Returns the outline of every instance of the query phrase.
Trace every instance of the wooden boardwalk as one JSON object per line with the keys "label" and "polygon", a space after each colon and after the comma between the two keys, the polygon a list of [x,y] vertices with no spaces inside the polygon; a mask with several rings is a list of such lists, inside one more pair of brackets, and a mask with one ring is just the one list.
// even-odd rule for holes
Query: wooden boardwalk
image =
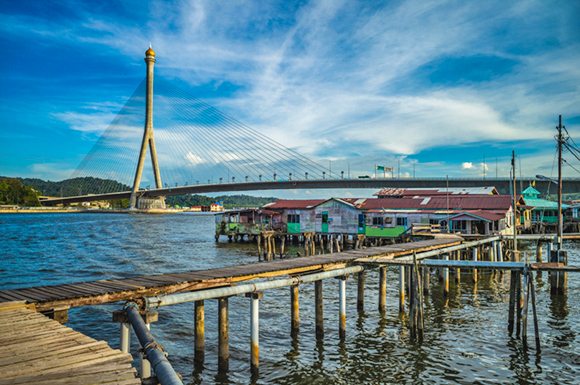
{"label": "wooden boardwalk", "polygon": [[64,384],[117,384],[122,385],[141,384],[140,379],[136,378],[136,370],[131,366],[133,359],[131,355],[112,349],[103,341],[97,341],[27,308],[23,302],[0,303],[0,385],[17,384],[51,385]]}
{"label": "wooden boardwalk", "polygon": [[231,285],[241,281],[265,277],[271,277],[292,274],[310,273],[343,267],[359,258],[384,256],[392,258],[414,252],[421,252],[460,244],[462,239],[453,235],[429,240],[353,250],[337,253],[287,259],[283,259],[246,265],[171,274],[164,274],[132,278],[105,280],[49,286],[45,286],[8,290],[0,290],[0,302],[15,301],[22,301],[35,304],[37,311],[64,310],[74,307],[130,300],[146,296],[152,296]]}

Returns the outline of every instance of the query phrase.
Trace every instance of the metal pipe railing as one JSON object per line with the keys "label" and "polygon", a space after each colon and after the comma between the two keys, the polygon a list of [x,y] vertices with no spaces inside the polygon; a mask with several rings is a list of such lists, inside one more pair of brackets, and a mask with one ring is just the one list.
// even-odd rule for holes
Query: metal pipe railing
{"label": "metal pipe railing", "polygon": [[146,297],[146,308],[151,308],[201,300],[212,299],[266,290],[269,289],[291,286],[306,282],[313,282],[328,278],[332,278],[345,275],[357,273],[365,269],[361,266],[351,266],[353,267],[342,268],[319,273],[278,280],[261,282],[199,291],[173,294],[160,297]]}
{"label": "metal pipe railing", "polygon": [[[420,253],[417,253],[416,256],[417,260],[424,259],[430,257],[439,255],[447,253],[454,251],[465,249],[491,242],[501,240],[501,236],[495,236],[484,239],[460,244],[461,245],[452,246],[448,247]],[[396,258],[396,260],[413,260],[413,255],[409,255],[404,257]],[[372,264],[372,258],[368,261]]]}
{"label": "metal pipe railing", "polygon": [[130,302],[125,305],[123,310],[127,315],[136,335],[147,358],[150,362],[157,378],[162,385],[183,385],[181,380],[167,359],[161,346],[155,342],[154,338],[140,315],[137,304]]}

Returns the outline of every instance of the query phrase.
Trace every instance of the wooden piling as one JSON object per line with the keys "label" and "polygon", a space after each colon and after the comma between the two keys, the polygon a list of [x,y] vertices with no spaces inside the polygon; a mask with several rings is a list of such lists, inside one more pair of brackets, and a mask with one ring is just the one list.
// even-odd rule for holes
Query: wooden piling
{"label": "wooden piling", "polygon": [[229,371],[229,332],[228,309],[228,297],[218,298],[218,371]]}
{"label": "wooden piling", "polygon": [[[479,248],[475,247],[473,249],[473,261],[475,261],[475,263],[478,259],[478,249]],[[477,269],[473,269],[473,282],[476,283],[478,279],[477,278]]]}
{"label": "wooden piling", "polygon": [[339,284],[339,338],[343,341],[346,337],[346,281],[348,278],[348,276],[337,277]]}
{"label": "wooden piling", "polygon": [[405,312],[405,267],[400,265],[399,270],[399,310],[400,314]]}
{"label": "wooden piling", "polygon": [[386,309],[386,266],[381,266],[379,269],[379,297],[378,308],[380,313],[384,313]]}
{"label": "wooden piling", "polygon": [[250,324],[251,346],[251,372],[256,373],[259,369],[259,299],[263,298],[263,292],[253,292],[251,293],[246,293],[246,297],[251,298],[250,313]]}
{"label": "wooden piling", "polygon": [[259,260],[261,260],[261,252],[262,254],[261,245],[261,235],[258,235],[257,238],[258,254]]}
{"label": "wooden piling", "polygon": [[515,309],[516,303],[516,281],[518,278],[518,271],[512,270],[510,274],[509,302],[508,315],[508,332],[510,335],[513,333],[514,327]]}
{"label": "wooden piling", "polygon": [[[456,283],[460,283],[461,270],[460,268],[456,268],[455,271],[455,281]],[[461,251],[459,250],[458,249],[455,253],[456,260],[461,260]]]}
{"label": "wooden piling", "polygon": [[529,277],[526,270],[524,273],[523,296],[522,320],[522,340],[524,348],[527,348],[527,320],[528,312],[529,290]]}
{"label": "wooden piling", "polygon": [[336,248],[336,252],[339,253],[341,252],[341,249],[340,244],[338,238],[339,237],[335,237],[334,241],[335,241]]}
{"label": "wooden piling", "polygon": [[521,282],[521,273],[517,271],[516,288],[516,336],[520,336],[521,330],[522,305],[522,299]]}
{"label": "wooden piling", "polygon": [[291,288],[291,329],[293,332],[298,331],[299,327],[299,285],[292,285]]}
{"label": "wooden piling", "polygon": [[361,311],[364,310],[364,304],[365,274],[365,270],[361,271],[357,274],[357,310]]}
{"label": "wooden piling", "polygon": [[316,335],[318,337],[324,337],[324,331],[323,308],[323,280],[318,280],[320,281],[315,281],[315,313]]}
{"label": "wooden piling", "polygon": [[416,338],[420,341],[422,341],[424,336],[423,308],[422,289],[421,278],[419,273],[419,269],[417,263],[416,254],[417,253],[413,252],[413,267],[412,278],[413,280],[412,291],[414,311],[413,320],[415,331],[414,333]]}
{"label": "wooden piling", "polygon": [[204,301],[202,300],[198,301],[195,301],[195,321],[194,342],[194,362],[198,364],[202,364],[205,359],[205,324]]}
{"label": "wooden piling", "polygon": [[429,282],[430,276],[430,272],[429,267],[425,266],[423,266],[422,269],[422,274],[423,284],[422,282],[423,293],[424,295],[428,295],[429,293],[429,287],[430,283]]}
{"label": "wooden piling", "polygon": [[[449,268],[445,267],[444,269],[443,267],[443,293],[445,297],[449,296]],[[446,261],[450,260],[449,259],[449,255],[445,254],[443,259]]]}
{"label": "wooden piling", "polygon": [[537,353],[541,352],[540,344],[540,340],[538,322],[537,311],[536,306],[535,289],[533,279],[533,275],[531,271],[529,273],[529,278],[531,298],[532,305],[533,317],[535,337],[536,349]]}
{"label": "wooden piling", "polygon": [[280,253],[280,258],[282,258],[285,253],[285,246],[286,236],[282,236],[281,240]]}
{"label": "wooden piling", "polygon": [[541,263],[542,263],[543,256],[542,255],[542,245],[540,241],[538,239],[536,247],[536,262]]}

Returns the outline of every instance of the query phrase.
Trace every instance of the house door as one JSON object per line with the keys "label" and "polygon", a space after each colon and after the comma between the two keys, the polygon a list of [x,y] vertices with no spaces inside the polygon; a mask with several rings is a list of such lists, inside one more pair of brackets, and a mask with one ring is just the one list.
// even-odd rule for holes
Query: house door
{"label": "house door", "polygon": [[322,225],[321,232],[324,233],[328,233],[328,212],[323,212],[322,215]]}
{"label": "house door", "polygon": [[365,234],[366,228],[366,215],[364,214],[359,214],[358,223],[358,234]]}

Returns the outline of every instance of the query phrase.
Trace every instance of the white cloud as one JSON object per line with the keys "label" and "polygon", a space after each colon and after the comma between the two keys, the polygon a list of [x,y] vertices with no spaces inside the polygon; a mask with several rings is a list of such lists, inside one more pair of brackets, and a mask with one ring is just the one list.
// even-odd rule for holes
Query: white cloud
{"label": "white cloud", "polygon": [[466,169],[468,170],[475,169],[477,168],[474,166],[473,166],[472,162],[464,162],[461,164],[461,168],[465,170]]}
{"label": "white cloud", "polygon": [[200,157],[196,155],[191,152],[189,152],[185,155],[185,159],[189,161],[192,165],[196,165],[205,163],[206,161]]}

